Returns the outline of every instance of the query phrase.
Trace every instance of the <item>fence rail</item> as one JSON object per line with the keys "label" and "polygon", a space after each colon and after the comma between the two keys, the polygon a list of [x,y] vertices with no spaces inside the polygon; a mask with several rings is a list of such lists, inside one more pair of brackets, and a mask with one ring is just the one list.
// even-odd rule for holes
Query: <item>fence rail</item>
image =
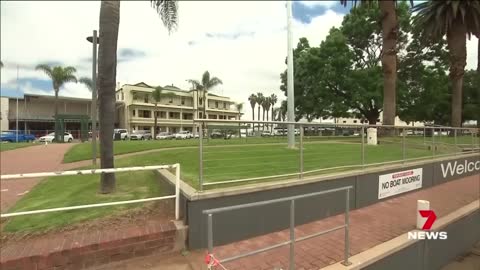
{"label": "fence rail", "polygon": [[5,218],[17,216],[40,214],[44,213],[66,211],[91,208],[138,203],[144,202],[155,201],[170,199],[175,199],[175,219],[179,221],[180,215],[180,164],[152,166],[132,167],[119,168],[103,169],[79,170],[64,171],[52,172],[28,173],[24,174],[17,174],[1,175],[0,180],[8,180],[25,178],[44,177],[64,176],[71,175],[79,175],[98,174],[109,173],[128,172],[167,169],[175,169],[175,194],[166,196],[156,197],[141,199],[105,203],[91,204],[74,206],[35,210],[1,214],[0,218]]}
{"label": "fence rail", "polygon": [[[257,202],[204,210],[203,214],[207,216],[207,231],[208,255],[211,261],[215,261],[219,263],[226,263],[235,260],[264,252],[287,245],[290,245],[289,261],[289,270],[294,270],[295,268],[294,262],[295,252],[295,243],[342,229],[345,229],[344,252],[344,261],[341,263],[347,266],[351,264],[349,261],[350,246],[349,231],[350,225],[349,221],[350,199],[350,192],[353,188],[353,185],[344,187],[317,192],[289,197]],[[286,241],[276,244],[227,258],[219,259],[215,258],[213,248],[213,215],[224,212],[237,210],[247,208],[256,207],[283,202],[287,201],[290,201],[290,211],[289,215],[290,221],[289,225],[290,239]],[[313,197],[333,193],[340,192],[344,190],[346,195],[345,214],[345,223],[342,225],[309,235],[298,238],[295,237],[295,201],[301,199]]]}
{"label": "fence rail", "polygon": [[[261,180],[294,177],[301,179],[306,175],[328,171],[359,168],[363,169],[375,166],[394,164],[405,164],[412,161],[480,152],[480,129],[464,127],[459,128],[440,126],[401,126],[357,124],[317,123],[230,120],[194,119],[199,131],[198,178],[200,191],[207,187],[249,182]],[[268,152],[259,156],[241,157],[237,160],[235,156],[241,154],[242,150],[225,151],[222,157],[224,162],[221,167],[250,167],[244,164],[237,164],[236,161],[252,159],[264,165],[265,171],[272,165],[280,165],[282,161],[288,169],[269,174],[265,173],[247,178],[239,177],[229,179],[228,175],[234,175],[234,172],[218,173],[215,169],[219,168],[218,164],[207,166],[218,159],[211,156],[218,152],[205,151],[205,147],[215,130],[224,130],[225,140],[228,129],[238,125],[238,129],[228,131],[239,138],[245,137],[246,144],[252,129],[257,129],[257,136],[263,128],[265,136],[272,136],[274,130],[286,129],[287,125],[294,125],[298,130],[295,135],[297,139],[294,158],[299,160],[281,160],[283,153]],[[315,168],[312,163],[322,159],[316,152],[306,151],[304,146],[319,142],[316,138],[326,141],[331,139],[337,142],[345,138],[358,146],[358,156],[351,151],[344,155],[355,156],[359,161],[351,162],[345,162],[332,166]],[[376,151],[372,148],[367,148],[370,127],[379,131],[378,137],[383,145],[391,145],[398,153],[398,157],[372,160],[369,156],[370,151]],[[284,132],[279,132],[275,138],[286,138]],[[260,172],[258,166],[256,171],[252,169],[251,173]],[[411,150],[419,150],[420,154],[416,154]],[[331,153],[320,153],[325,156]],[[398,149],[394,146],[398,143]],[[219,179],[210,180],[215,177]],[[277,157],[280,161],[276,162]]]}

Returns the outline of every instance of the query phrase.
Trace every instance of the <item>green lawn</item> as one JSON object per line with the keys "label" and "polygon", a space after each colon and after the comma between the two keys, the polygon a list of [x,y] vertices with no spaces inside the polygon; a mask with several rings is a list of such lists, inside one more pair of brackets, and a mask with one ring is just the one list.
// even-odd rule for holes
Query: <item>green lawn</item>
{"label": "green lawn", "polygon": [[[286,144],[251,145],[220,147],[206,146],[204,154],[204,178],[206,182],[212,182],[245,178],[278,175],[298,172],[299,166],[299,150],[288,149]],[[305,143],[304,152],[304,171],[340,166],[361,164],[361,145],[357,144],[311,142],[313,143]],[[148,153],[117,160],[116,166],[121,167],[181,163],[182,179],[188,182],[193,186],[198,188],[198,163],[199,155],[197,150],[178,148],[155,153]],[[375,163],[402,159],[402,148],[400,144],[385,144],[376,146],[365,146],[365,163]],[[430,157],[432,152],[422,147],[407,147],[406,158]]]}
{"label": "green lawn", "polygon": [[[140,141],[114,141],[114,154],[116,155],[137,152],[150,150],[154,149],[171,148],[198,146],[199,142],[198,139],[191,139],[187,140],[162,140]],[[222,139],[216,139],[204,140],[204,145],[236,145],[253,144],[286,143],[286,137],[250,137],[246,138],[234,138],[226,140]],[[68,163],[77,161],[90,159],[92,155],[91,147],[91,143],[82,143],[74,146],[64,155],[64,163]],[[319,141],[332,140],[332,137],[320,137],[306,137],[304,141]],[[359,141],[359,138],[351,137],[339,137],[335,137],[335,140],[354,140]]]}
{"label": "green lawn", "polygon": [[[140,172],[129,172],[117,174],[117,191],[112,195],[102,195],[98,193],[100,175],[92,175],[53,177],[44,180],[36,186],[17,203],[9,212],[14,212],[61,207],[126,200],[138,199],[163,195],[162,191],[153,171],[144,171]],[[13,232],[42,231],[60,227],[79,222],[117,214],[129,209],[145,205],[144,204],[134,204],[93,208],[24,216],[13,217],[4,228],[4,232]]]}
{"label": "green lawn", "polygon": [[29,143],[0,143],[0,152],[5,151],[12,150],[29,146],[33,146],[35,144]]}

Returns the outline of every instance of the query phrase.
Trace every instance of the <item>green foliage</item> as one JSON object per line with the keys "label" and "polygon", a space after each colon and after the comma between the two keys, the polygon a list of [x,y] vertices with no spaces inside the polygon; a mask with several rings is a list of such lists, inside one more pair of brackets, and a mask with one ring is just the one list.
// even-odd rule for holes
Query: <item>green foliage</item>
{"label": "green foliage", "polygon": [[152,0],[150,1],[152,6],[160,16],[165,27],[168,29],[169,33],[176,29],[178,25],[178,6],[177,1],[169,0]]}
{"label": "green foliage", "polygon": [[92,92],[94,88],[93,81],[91,78],[86,77],[82,77],[77,81],[83,84],[87,87],[90,92]]}
{"label": "green foliage", "polygon": [[57,93],[59,90],[65,83],[70,82],[77,82],[77,79],[74,74],[77,70],[75,68],[70,66],[66,67],[57,66],[53,67],[53,68],[48,65],[44,64],[41,64],[36,66],[36,70],[38,70],[42,71],[52,80],[53,88]]}

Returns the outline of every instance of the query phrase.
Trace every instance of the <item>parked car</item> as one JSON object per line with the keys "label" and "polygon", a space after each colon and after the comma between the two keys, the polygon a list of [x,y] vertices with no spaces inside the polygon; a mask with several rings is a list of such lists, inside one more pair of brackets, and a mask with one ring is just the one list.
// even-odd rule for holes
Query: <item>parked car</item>
{"label": "parked car", "polygon": [[218,132],[215,132],[215,131],[211,133],[210,136],[212,139],[221,138],[225,137],[224,136],[222,133]]}
{"label": "parked car", "polygon": [[118,133],[120,134],[120,139],[123,140],[127,140],[129,139],[129,135],[127,130],[125,129],[114,129],[114,140],[115,138],[115,134]]}
{"label": "parked car", "polygon": [[[0,137],[0,141],[5,142],[17,142],[17,132],[15,131],[2,131]],[[26,134],[20,131],[18,131],[18,142],[30,142],[35,140],[35,136],[30,134]]]}
{"label": "parked car", "polygon": [[263,131],[261,134],[261,137],[267,137],[274,136],[271,132],[267,131]]}
{"label": "parked car", "polygon": [[194,137],[192,138],[196,138],[194,139],[200,138],[200,136],[198,132],[192,136]]}
{"label": "parked car", "polygon": [[[43,136],[39,138],[39,142],[55,142],[55,132],[52,132],[45,136]],[[65,132],[64,135],[64,142],[71,142],[73,141],[73,137],[71,133]]]}
{"label": "parked car", "polygon": [[157,141],[158,140],[173,139],[174,137],[174,135],[170,133],[166,132],[160,132],[156,137]]}
{"label": "parked car", "polygon": [[191,132],[189,131],[181,131],[175,134],[175,139],[188,139],[193,138],[193,136]]}
{"label": "parked car", "polygon": [[145,130],[135,130],[130,136],[130,140],[148,140],[152,139],[152,137],[151,133]]}

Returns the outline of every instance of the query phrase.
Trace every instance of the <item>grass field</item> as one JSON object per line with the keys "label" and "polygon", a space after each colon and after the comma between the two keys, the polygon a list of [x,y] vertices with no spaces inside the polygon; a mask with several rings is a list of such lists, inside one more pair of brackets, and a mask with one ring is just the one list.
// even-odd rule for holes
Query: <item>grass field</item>
{"label": "grass field", "polygon": [[[92,175],[53,177],[44,180],[36,186],[17,203],[9,212],[15,212],[62,207],[107,202],[137,199],[164,195],[160,187],[153,171],[144,171],[140,172],[135,172],[121,173],[117,174],[117,191],[111,195],[102,195],[98,193],[100,175]],[[26,216],[13,217],[4,227],[4,232],[12,232],[43,231],[97,218],[114,215],[133,208],[142,206],[142,204],[131,204],[127,205],[114,206],[75,210]]]}
{"label": "grass field", "polygon": [[[199,142],[198,139],[190,139],[188,140],[162,140],[140,141],[114,141],[114,154],[117,155],[138,152],[155,149],[174,148],[194,146],[198,146]],[[216,139],[204,140],[204,145],[234,145],[255,144],[286,143],[286,137],[268,137],[264,138],[260,137],[249,137],[247,138],[234,138],[226,140],[222,139]],[[82,143],[74,146],[68,151],[64,157],[64,163],[68,163],[77,161],[90,159],[92,154],[91,149],[91,143]],[[320,141],[331,140],[331,137],[320,137],[306,137],[304,141]],[[350,141],[358,141],[361,139],[357,137],[339,137],[335,137],[335,140]]]}
{"label": "grass field", "polygon": [[12,150],[29,146],[33,146],[35,144],[29,143],[0,143],[0,152],[11,150]]}

